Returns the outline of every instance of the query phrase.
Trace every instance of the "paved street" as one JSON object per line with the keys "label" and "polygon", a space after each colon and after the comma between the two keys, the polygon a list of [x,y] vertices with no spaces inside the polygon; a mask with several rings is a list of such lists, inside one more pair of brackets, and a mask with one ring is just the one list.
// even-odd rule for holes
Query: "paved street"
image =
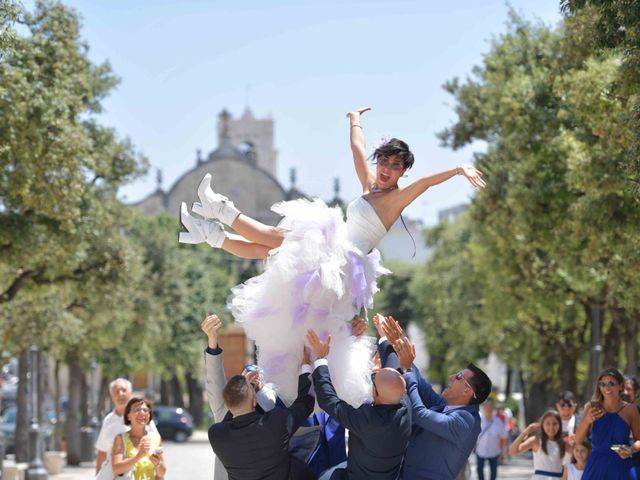
{"label": "paved street", "polygon": [[[168,469],[167,480],[211,480],[213,476],[214,465],[212,452],[208,442],[206,432],[196,432],[188,442],[180,444],[172,442],[165,442],[165,457]],[[500,466],[498,472],[498,479],[521,480],[529,480],[532,474],[532,461],[529,457],[523,456],[511,460],[508,464]],[[92,466],[73,467],[67,466],[62,474],[50,477],[54,480],[89,480],[94,478],[94,470]],[[475,468],[472,457],[471,474],[470,480],[476,480]],[[484,477],[488,478],[488,470]]]}

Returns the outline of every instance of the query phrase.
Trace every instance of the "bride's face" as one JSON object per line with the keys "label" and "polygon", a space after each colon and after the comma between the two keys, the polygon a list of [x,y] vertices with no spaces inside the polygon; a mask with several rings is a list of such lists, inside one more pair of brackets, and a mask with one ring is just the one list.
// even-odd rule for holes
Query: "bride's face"
{"label": "bride's face", "polygon": [[387,157],[380,157],[377,159],[376,170],[376,183],[378,188],[385,189],[397,186],[398,179],[404,174],[405,170],[402,159],[395,155]]}

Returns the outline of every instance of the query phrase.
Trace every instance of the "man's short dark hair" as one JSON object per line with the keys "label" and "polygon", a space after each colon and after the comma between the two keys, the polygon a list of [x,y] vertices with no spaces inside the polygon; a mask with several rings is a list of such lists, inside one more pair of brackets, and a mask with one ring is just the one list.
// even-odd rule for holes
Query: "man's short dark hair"
{"label": "man's short dark hair", "polygon": [[471,398],[470,404],[480,404],[484,402],[491,393],[492,386],[492,382],[484,371],[470,362],[466,368],[472,372],[473,376],[467,380],[471,386],[475,394],[475,398]]}
{"label": "man's short dark hair", "polygon": [[230,409],[243,405],[250,397],[251,393],[253,390],[249,383],[243,375],[236,375],[229,379],[223,390],[223,397],[225,405]]}
{"label": "man's short dark hair", "polygon": [[566,390],[561,392],[560,392],[557,399],[557,402],[563,401],[573,403],[575,403],[575,397],[573,393],[573,392]]}

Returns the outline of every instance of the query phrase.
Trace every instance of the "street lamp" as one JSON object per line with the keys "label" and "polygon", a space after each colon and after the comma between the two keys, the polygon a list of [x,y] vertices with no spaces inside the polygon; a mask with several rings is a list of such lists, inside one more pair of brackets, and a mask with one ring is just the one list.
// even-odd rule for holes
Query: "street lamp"
{"label": "street lamp", "polygon": [[30,357],[31,383],[31,422],[29,430],[30,459],[26,475],[26,480],[48,480],[48,474],[41,459],[42,445],[39,422],[38,393],[38,348],[33,344],[29,349]]}

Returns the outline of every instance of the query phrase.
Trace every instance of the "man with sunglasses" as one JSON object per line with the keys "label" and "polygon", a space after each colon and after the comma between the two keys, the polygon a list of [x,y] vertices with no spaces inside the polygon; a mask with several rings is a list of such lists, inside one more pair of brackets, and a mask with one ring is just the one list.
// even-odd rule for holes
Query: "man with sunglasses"
{"label": "man with sunglasses", "polygon": [[347,462],[322,474],[319,480],[396,480],[398,476],[411,431],[411,423],[407,407],[401,401],[406,392],[405,383],[399,372],[393,369],[382,369],[372,374],[372,391],[373,403],[355,408],[338,397],[332,384],[327,358],[330,350],[330,336],[322,341],[314,330],[308,330],[307,340],[316,356],[315,365],[312,376],[317,399],[319,406],[342,425],[349,430],[349,444]]}
{"label": "man with sunglasses", "polygon": [[373,319],[381,338],[378,349],[383,367],[400,368],[404,371],[404,378],[407,383],[407,391],[411,403],[412,433],[405,457],[401,478],[408,480],[454,480],[464,467],[475,445],[481,429],[479,406],[490,395],[492,383],[484,371],[471,363],[464,369],[449,376],[449,384],[440,395],[436,393],[429,382],[423,377],[413,363],[415,359],[415,347],[404,334],[398,323],[391,317],[384,317],[378,314]]}
{"label": "man with sunglasses", "polygon": [[571,391],[566,390],[559,393],[555,406],[561,418],[562,424],[562,433],[566,451],[568,454],[563,461],[563,465],[567,465],[570,463],[572,450],[575,444],[575,434],[577,427],[580,423],[580,419],[575,414],[577,406],[574,395]]}
{"label": "man with sunglasses", "polygon": [[572,438],[574,435],[579,422],[576,417],[575,413],[577,406],[574,395],[571,391],[566,390],[559,393],[557,400],[555,404],[556,409],[559,413],[562,420],[562,429],[563,435],[568,436]]}

